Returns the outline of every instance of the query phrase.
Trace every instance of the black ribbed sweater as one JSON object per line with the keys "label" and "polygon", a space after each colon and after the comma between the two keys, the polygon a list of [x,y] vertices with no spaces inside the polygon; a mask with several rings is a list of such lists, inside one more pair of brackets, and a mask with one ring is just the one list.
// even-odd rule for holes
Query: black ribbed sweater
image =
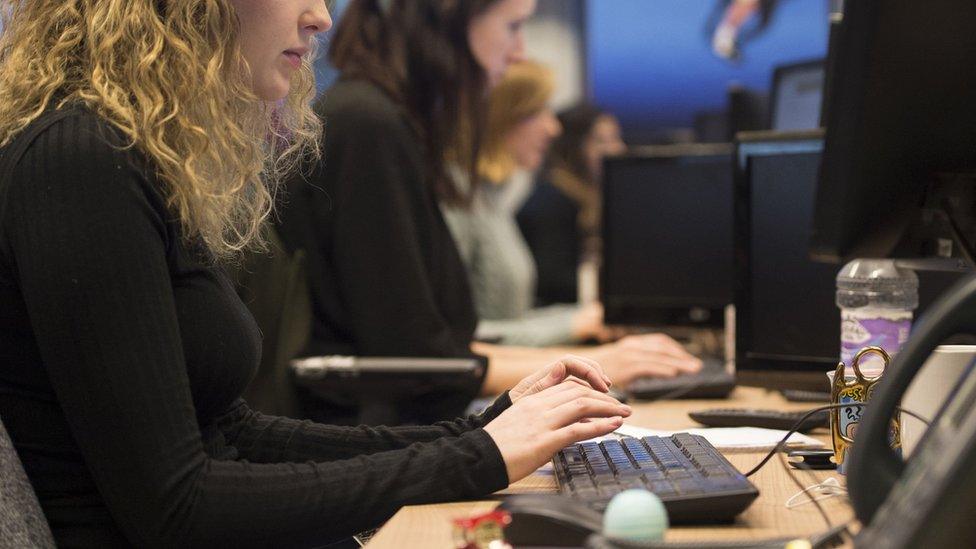
{"label": "black ribbed sweater", "polygon": [[390,356],[448,357],[471,356],[470,347],[478,320],[463,264],[430,184],[422,137],[415,132],[404,109],[376,85],[366,80],[342,77],[314,106],[326,125],[322,146],[323,158],[307,177],[294,177],[282,216],[281,236],[288,248],[305,248],[309,258],[309,285],[313,297],[315,322],[309,352],[313,354],[348,354]]}
{"label": "black ribbed sweater", "polygon": [[188,249],[161,197],[155,172],[134,149],[123,150],[120,134],[87,110],[77,109],[42,131],[0,180],[0,417],[9,431],[60,546],[304,546],[353,533],[386,519],[401,505],[484,495],[508,484],[504,464],[495,444],[481,427],[511,403],[504,396],[483,415],[427,427],[383,428],[341,428],[266,416],[251,411],[239,397],[254,371],[260,352],[260,333],[224,275]]}

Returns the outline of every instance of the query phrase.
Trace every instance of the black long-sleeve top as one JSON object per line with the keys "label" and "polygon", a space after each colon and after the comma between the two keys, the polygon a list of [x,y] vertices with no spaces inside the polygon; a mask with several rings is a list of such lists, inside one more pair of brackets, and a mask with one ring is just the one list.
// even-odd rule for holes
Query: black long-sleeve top
{"label": "black long-sleeve top", "polygon": [[536,295],[539,305],[548,305],[556,303],[577,303],[577,274],[581,256],[581,239],[578,227],[579,205],[546,179],[540,179],[517,215],[518,224],[535,260],[538,276]]}
{"label": "black long-sleeve top", "polygon": [[414,130],[404,110],[377,86],[365,80],[341,79],[314,106],[324,121],[323,158],[307,176],[293,180],[281,216],[281,237],[289,248],[306,248],[314,313],[311,354],[346,353],[383,356],[458,357],[471,356],[470,345],[478,322],[464,266],[429,183],[422,138]]}
{"label": "black long-sleeve top", "polygon": [[[510,404],[504,396],[483,415],[430,427],[386,428],[341,428],[256,414],[238,397],[256,368],[261,342],[255,324],[224,275],[184,244],[178,225],[162,200],[155,172],[135,149],[126,149],[118,132],[89,112],[80,108],[40,132],[13,167],[0,174],[0,412],[60,546],[306,546],[349,534],[380,523],[401,505],[486,495],[508,484],[504,464],[494,443],[481,427]],[[13,148],[0,149],[0,160]]]}

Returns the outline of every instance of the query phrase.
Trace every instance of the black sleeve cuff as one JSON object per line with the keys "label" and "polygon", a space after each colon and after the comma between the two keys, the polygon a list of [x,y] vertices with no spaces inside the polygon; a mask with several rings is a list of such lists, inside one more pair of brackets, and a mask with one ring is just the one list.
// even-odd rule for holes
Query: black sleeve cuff
{"label": "black sleeve cuff", "polygon": [[487,424],[510,407],[512,404],[512,401],[508,390],[495,399],[496,400],[480,415],[478,423],[479,427],[482,427]]}
{"label": "black sleeve cuff", "polygon": [[483,429],[479,428],[466,433],[461,437],[469,439],[477,445],[485,459],[483,474],[479,474],[477,480],[479,490],[485,495],[507,488],[509,483],[506,465],[500,451],[491,436]]}

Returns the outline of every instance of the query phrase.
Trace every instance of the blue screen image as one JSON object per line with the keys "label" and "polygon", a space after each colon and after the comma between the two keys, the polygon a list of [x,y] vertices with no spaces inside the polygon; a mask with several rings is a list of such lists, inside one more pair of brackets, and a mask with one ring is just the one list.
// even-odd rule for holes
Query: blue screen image
{"label": "blue screen image", "polygon": [[742,45],[741,58],[732,62],[713,54],[709,22],[714,21],[717,5],[726,3],[719,0],[588,0],[586,4],[586,43],[588,86],[593,101],[617,115],[629,139],[651,135],[672,128],[691,128],[696,113],[726,109],[728,86],[734,83],[765,93],[770,91],[773,69],[780,65],[826,57],[829,29],[829,6],[827,0],[779,0],[767,27]]}

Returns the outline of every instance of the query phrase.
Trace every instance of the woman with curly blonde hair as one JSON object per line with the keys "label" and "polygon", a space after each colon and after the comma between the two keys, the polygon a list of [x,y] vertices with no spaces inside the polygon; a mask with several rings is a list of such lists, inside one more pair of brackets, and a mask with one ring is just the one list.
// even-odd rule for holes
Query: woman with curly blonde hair
{"label": "woman with curly blonde hair", "polygon": [[[387,429],[333,427],[256,414],[240,399],[260,356],[260,334],[218,264],[259,239],[262,222],[272,209],[274,184],[301,156],[313,153],[318,127],[308,105],[312,89],[309,60],[315,36],[332,26],[323,0],[0,0],[4,31],[0,39],[0,365],[0,416],[21,458],[58,546],[312,546],[348,536],[385,520],[401,505],[484,495],[530,473],[566,443],[612,431],[630,411],[606,395],[606,380],[595,364],[569,357],[525,379],[483,414],[434,426]],[[588,381],[591,388],[566,379],[569,374]]]}

